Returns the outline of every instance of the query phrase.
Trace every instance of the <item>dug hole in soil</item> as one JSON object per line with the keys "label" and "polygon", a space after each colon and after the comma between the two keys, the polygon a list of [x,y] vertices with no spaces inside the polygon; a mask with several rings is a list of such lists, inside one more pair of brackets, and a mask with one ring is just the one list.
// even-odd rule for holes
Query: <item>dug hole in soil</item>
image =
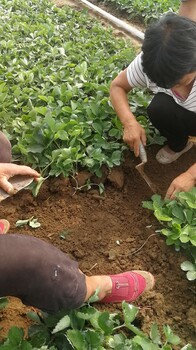
{"label": "dug hole in soil", "polygon": [[[89,191],[75,192],[72,182],[68,179],[58,178],[45,181],[37,197],[33,197],[30,190],[24,190],[0,203],[0,216],[8,219],[11,224],[10,233],[30,234],[49,242],[68,254],[72,258],[78,261],[82,271],[89,275],[96,274],[111,274],[133,269],[147,270],[154,274],[156,279],[155,289],[141,296],[134,304],[141,308],[138,319],[139,325],[145,332],[149,332],[150,324],[156,322],[162,330],[163,324],[168,324],[180,336],[184,343],[189,342],[196,344],[194,330],[196,316],[195,303],[195,285],[187,280],[185,274],[179,267],[184,258],[181,253],[175,252],[174,248],[166,246],[164,238],[154,232],[160,227],[152,213],[142,207],[142,201],[150,199],[152,192],[134,167],[140,162],[128,151],[123,166],[113,169],[105,181],[105,193],[101,198],[96,187]],[[158,188],[160,194],[164,195],[166,190],[172,179],[184,171],[192,164],[195,157],[195,146],[172,165],[161,165],[154,159],[159,146],[148,147],[148,162],[145,169],[146,173]],[[0,314],[1,336],[5,335],[9,328],[14,325],[27,329],[29,322],[26,317],[26,313],[31,308],[23,306],[18,299],[10,298],[10,304]],[[15,227],[16,220],[25,219],[35,216],[41,224],[39,228],[33,229],[28,226],[20,227]],[[97,305],[98,308],[113,311],[117,309],[121,311],[121,304],[111,305]],[[88,174],[82,172],[77,178],[78,183],[82,184]]]}

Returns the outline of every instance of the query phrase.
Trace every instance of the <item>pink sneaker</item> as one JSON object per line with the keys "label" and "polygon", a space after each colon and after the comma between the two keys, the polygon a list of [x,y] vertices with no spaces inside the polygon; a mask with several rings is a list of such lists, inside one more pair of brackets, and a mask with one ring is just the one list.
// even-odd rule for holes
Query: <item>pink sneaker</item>
{"label": "pink sneaker", "polygon": [[113,303],[125,301],[130,302],[135,300],[144,292],[153,289],[155,283],[154,276],[150,273],[146,271],[142,271],[136,270],[134,271],[126,272],[114,275],[110,275],[110,276],[112,280],[112,290],[111,294],[110,294],[100,301],[102,303]]}

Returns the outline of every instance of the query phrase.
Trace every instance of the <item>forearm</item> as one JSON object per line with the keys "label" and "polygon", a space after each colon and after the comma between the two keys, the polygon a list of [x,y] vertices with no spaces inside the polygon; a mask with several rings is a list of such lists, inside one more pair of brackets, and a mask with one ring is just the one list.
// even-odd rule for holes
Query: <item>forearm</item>
{"label": "forearm", "polygon": [[188,173],[192,176],[196,186],[196,163],[195,163],[187,170],[187,174]]}
{"label": "forearm", "polygon": [[188,0],[184,1],[181,1],[181,4],[179,10],[179,15],[182,16],[186,17],[194,21],[196,21],[196,0]]}
{"label": "forearm", "polygon": [[115,111],[119,118],[121,122],[124,127],[131,124],[136,121],[136,120],[132,112],[131,111],[128,100],[127,93],[120,87],[113,85],[111,85],[110,92],[110,99]]}
{"label": "forearm", "polygon": [[110,88],[110,96],[111,102],[124,128],[123,133],[123,139],[126,144],[133,150],[136,157],[139,155],[139,146],[141,142],[145,145],[146,143],[146,138],[145,131],[142,127],[138,122],[132,112],[129,105],[128,98],[128,94],[132,88],[129,83],[127,79],[127,71],[126,69],[120,73],[112,82]]}

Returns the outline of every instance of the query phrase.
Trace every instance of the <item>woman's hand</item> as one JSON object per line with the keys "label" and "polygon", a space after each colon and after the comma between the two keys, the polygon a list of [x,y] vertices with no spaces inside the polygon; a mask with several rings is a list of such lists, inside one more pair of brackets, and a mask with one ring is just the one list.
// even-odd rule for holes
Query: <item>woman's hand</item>
{"label": "woman's hand", "polygon": [[19,165],[11,163],[0,163],[0,186],[3,190],[9,194],[14,194],[15,192],[15,190],[11,183],[9,181],[10,178],[16,175],[23,175],[33,177],[35,180],[39,178],[40,176],[40,174],[38,172],[27,166]]}
{"label": "woman's hand", "polygon": [[146,146],[146,138],[145,131],[141,125],[137,121],[130,108],[128,99],[127,95],[132,89],[128,82],[127,77],[127,69],[123,70],[112,82],[110,88],[110,96],[111,102],[123,126],[124,130],[123,138],[124,142],[128,144],[131,149],[133,150],[136,157],[139,156],[139,147],[140,143]]}
{"label": "woman's hand", "polygon": [[167,191],[165,198],[172,199],[174,199],[177,192],[185,192],[191,190],[192,186],[193,188],[195,184],[195,178],[193,174],[188,169],[187,171],[183,173],[174,179],[170,185]]}
{"label": "woman's hand", "polygon": [[128,123],[124,125],[124,129],[123,138],[124,142],[128,144],[130,148],[134,151],[135,156],[138,157],[139,155],[139,146],[141,142],[145,147],[146,143],[146,136],[144,128],[135,120],[133,119]]}

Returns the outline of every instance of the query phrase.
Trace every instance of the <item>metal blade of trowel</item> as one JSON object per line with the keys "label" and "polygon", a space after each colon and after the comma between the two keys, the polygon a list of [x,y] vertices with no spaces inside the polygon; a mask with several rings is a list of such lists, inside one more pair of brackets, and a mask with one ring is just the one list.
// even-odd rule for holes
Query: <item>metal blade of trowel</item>
{"label": "metal blade of trowel", "polygon": [[30,176],[20,175],[15,175],[9,179],[9,182],[13,185],[14,189],[14,193],[13,194],[9,194],[4,191],[4,190],[0,188],[0,202],[5,199],[11,196],[21,190],[25,188],[33,182],[34,178]]}
{"label": "metal blade of trowel", "polygon": [[157,191],[156,187],[146,174],[144,171],[144,166],[146,162],[147,164],[147,156],[145,148],[143,144],[141,143],[140,142],[139,150],[139,154],[142,162],[136,166],[136,168],[140,174],[152,191],[154,193],[158,192]]}

